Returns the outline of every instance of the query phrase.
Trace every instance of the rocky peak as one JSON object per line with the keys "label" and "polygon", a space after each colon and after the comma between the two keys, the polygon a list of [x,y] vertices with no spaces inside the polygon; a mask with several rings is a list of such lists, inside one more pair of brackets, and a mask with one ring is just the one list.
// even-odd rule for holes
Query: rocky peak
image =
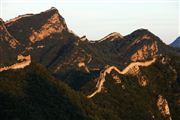
{"label": "rocky peak", "polygon": [[147,34],[153,34],[147,29],[142,28],[138,29],[132,32],[131,35],[137,36]]}
{"label": "rocky peak", "polygon": [[[5,24],[9,32],[16,38],[22,42],[22,43],[27,44],[27,42],[34,43],[38,41],[40,41],[51,35],[51,34],[58,33],[65,31],[69,30],[68,29],[63,17],[61,16],[56,8],[52,7],[52,8],[46,11],[42,12],[38,14],[34,14],[22,15],[16,18],[6,22]],[[16,31],[13,30],[16,29]]]}
{"label": "rocky peak", "polygon": [[146,60],[151,59],[156,56],[160,54],[165,54],[168,49],[169,49],[168,46],[163,43],[160,38],[155,35],[148,30],[146,29],[140,29],[136,30],[130,34],[123,37],[122,40],[118,41],[114,44],[113,48],[117,48],[115,49],[122,53],[119,55],[124,57],[121,59],[125,58],[124,61],[127,61],[128,59],[131,61],[142,61]]}
{"label": "rocky peak", "polygon": [[169,53],[170,51],[169,46],[168,46],[164,43],[163,43],[161,39],[149,31],[150,30],[144,29],[139,29],[129,34],[131,35],[125,36],[125,37],[129,43],[129,45],[130,51],[134,51],[134,52],[131,56],[131,60],[134,61],[150,59],[151,58],[161,54],[165,55]]}
{"label": "rocky peak", "polygon": [[46,12],[41,12],[44,13],[50,12],[59,14],[58,9],[54,7],[49,8],[51,9],[44,11]]}
{"label": "rocky peak", "polygon": [[130,41],[146,40],[150,40],[154,41],[154,40],[159,42],[160,40],[161,42],[160,38],[159,38],[147,29],[141,29],[143,28],[136,30],[134,31],[130,34],[124,37],[124,38],[129,40]]}
{"label": "rocky peak", "polygon": [[151,33],[149,30],[145,29],[139,29],[133,32],[129,35],[125,37],[129,42],[128,49],[132,52],[131,57],[131,61],[138,61],[149,59],[155,57],[159,52],[159,45],[160,39]]}

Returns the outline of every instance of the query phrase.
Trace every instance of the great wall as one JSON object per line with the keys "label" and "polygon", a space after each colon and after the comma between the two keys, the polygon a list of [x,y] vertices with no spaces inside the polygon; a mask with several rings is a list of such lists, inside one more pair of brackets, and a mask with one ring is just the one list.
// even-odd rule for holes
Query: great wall
{"label": "great wall", "polygon": [[19,55],[18,54],[17,59],[19,62],[9,66],[1,67],[0,68],[0,72],[8,70],[13,70],[25,68],[25,67],[30,65],[31,61],[31,56],[29,55],[27,56]]}
{"label": "great wall", "polygon": [[[131,63],[124,69],[122,71],[117,68],[118,67],[113,66],[107,67],[104,71],[100,73],[99,79],[96,85],[96,87],[97,89],[91,94],[87,96],[87,98],[91,98],[97,94],[98,93],[100,93],[103,87],[105,80],[106,75],[111,73],[112,71],[113,70],[114,70],[120,74],[134,74],[138,72],[140,66],[147,67],[145,66],[150,66],[152,64],[156,61],[156,58],[151,59],[153,60],[142,62],[135,62]],[[134,68],[136,69],[133,69]]]}
{"label": "great wall", "polygon": [[[99,79],[96,85],[96,87],[97,89],[91,94],[87,96],[87,98],[91,98],[96,95],[96,94],[101,92],[104,86],[104,82],[106,81],[106,75],[109,74],[114,70],[118,73],[121,74],[129,74],[134,75],[139,72],[139,67],[142,66],[144,67],[149,66],[154,63],[155,63],[156,59],[156,58],[151,59],[153,60],[142,62],[135,62],[131,63],[124,69],[122,71],[117,68],[118,67],[113,66],[109,66],[105,67],[105,71],[104,69],[100,74]],[[29,55],[27,56],[19,55],[18,54],[17,59],[20,62],[9,66],[2,67],[0,68],[0,72],[8,70],[13,70],[25,68],[25,67],[30,65],[31,61],[31,56]],[[162,96],[160,94],[157,100],[157,106],[162,115],[168,119],[168,120],[172,120],[170,112],[168,103],[166,99]],[[116,76],[112,79],[117,78],[115,79],[117,83],[121,83],[122,82],[118,80],[120,79],[115,77],[118,77]],[[79,67],[85,67],[85,65],[86,64],[83,63],[79,64]],[[87,71],[89,71],[88,69]]]}
{"label": "great wall", "polygon": [[[111,73],[114,69],[117,73],[125,75],[126,74],[134,75],[138,73],[139,72],[139,68],[140,66],[145,67],[152,65],[154,62],[155,64],[156,58],[152,58],[154,59],[148,61],[142,62],[133,62],[131,63],[124,69],[122,71],[120,70],[116,67],[114,66],[109,66],[104,68],[106,69],[101,72],[98,80],[96,86],[97,89],[91,94],[87,96],[87,98],[91,98],[96,95],[96,94],[101,92],[104,86],[104,84],[106,80],[106,75]],[[167,100],[161,95],[159,95],[157,101],[156,100],[157,106],[157,107],[161,113],[166,119],[167,117],[167,120],[172,120],[169,107]],[[113,79],[115,79],[117,83],[121,83],[120,79],[119,78],[115,78],[118,76],[113,77],[112,75]]]}

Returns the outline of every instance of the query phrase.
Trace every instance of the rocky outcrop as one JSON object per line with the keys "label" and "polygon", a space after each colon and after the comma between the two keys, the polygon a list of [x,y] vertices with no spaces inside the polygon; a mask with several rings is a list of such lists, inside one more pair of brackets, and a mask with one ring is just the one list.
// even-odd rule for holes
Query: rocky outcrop
{"label": "rocky outcrop", "polygon": [[87,73],[91,73],[90,72],[88,68],[84,62],[80,62],[79,64],[78,62],[78,67],[80,68],[84,68]]}
{"label": "rocky outcrop", "polygon": [[137,73],[138,82],[140,86],[145,87],[147,86],[149,81],[148,80],[145,75],[141,74],[141,71],[138,75]]}
{"label": "rocky outcrop", "polygon": [[48,22],[43,25],[37,30],[32,30],[32,32],[30,36],[29,35],[29,40],[33,43],[37,42],[38,41],[42,40],[47,37],[53,33],[56,33],[61,32],[66,29],[67,29],[65,25],[64,27],[63,23],[62,25],[60,20],[59,18],[59,14],[55,13],[57,14],[52,15],[47,21]]}
{"label": "rocky outcrop", "polygon": [[156,42],[151,44],[145,45],[134,53],[133,54],[131,57],[131,61],[134,61],[145,60],[152,56],[156,56],[158,53],[158,47]]}
{"label": "rocky outcrop", "polygon": [[168,120],[172,120],[169,107],[167,100],[161,95],[159,95],[157,101],[157,106],[162,115]]}

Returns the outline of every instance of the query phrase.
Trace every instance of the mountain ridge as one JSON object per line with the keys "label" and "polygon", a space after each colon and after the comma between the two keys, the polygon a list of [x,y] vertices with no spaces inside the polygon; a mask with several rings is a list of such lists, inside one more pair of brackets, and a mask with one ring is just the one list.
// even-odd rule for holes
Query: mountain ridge
{"label": "mountain ridge", "polygon": [[[52,7],[51,9],[45,11],[38,14],[33,14],[25,16],[22,15],[21,17],[13,19],[6,23],[6,27],[10,34],[15,37],[21,46],[17,50],[16,57],[18,54],[27,55],[31,55],[32,61],[37,62],[42,64],[48,68],[53,72],[56,77],[61,76],[60,74],[65,71],[74,70],[79,70],[82,72],[84,71],[78,64],[83,63],[87,71],[91,72],[91,70],[98,69],[102,69],[108,64],[112,66],[116,66],[122,68],[126,66],[132,62],[141,61],[145,61],[153,58],[161,54],[166,55],[170,48],[166,45],[156,36],[147,29],[139,29],[134,31],[128,35],[124,36],[120,35],[120,33],[114,32],[108,35],[102,39],[96,42],[92,42],[85,37],[80,38],[69,30],[65,22],[63,17],[61,16],[56,8]],[[43,18],[43,20],[39,21],[40,18]],[[88,62],[90,57],[92,59]],[[71,66],[70,68],[69,63]]]}
{"label": "mountain ridge", "polygon": [[[10,33],[10,34],[14,35],[15,38],[19,40],[23,43],[28,40],[29,41],[33,43],[33,42],[38,41],[45,38],[46,37],[55,32],[62,32],[63,30],[67,31],[67,25],[66,25],[63,17],[61,16],[56,8],[52,8],[44,12],[42,12],[38,14],[26,15],[21,17],[21,16],[17,19],[16,17],[14,21],[13,19],[5,23],[5,24],[7,28]],[[15,28],[20,30],[17,31],[13,31]],[[32,23],[37,23],[33,25],[32,24]],[[41,20],[41,22],[37,22],[40,20]],[[23,25],[25,24],[26,26]],[[44,31],[45,33],[42,32]]]}
{"label": "mountain ridge", "polygon": [[[151,119],[164,120],[179,119],[180,109],[179,105],[180,97],[180,67],[180,56],[175,49],[167,45],[157,36],[147,29],[138,29],[127,35],[123,36],[119,33],[113,32],[101,39],[93,42],[85,37],[87,36],[80,37],[71,31],[66,24],[64,18],[61,16],[56,8],[52,8],[43,12],[36,14],[28,14],[17,17],[6,22],[0,22],[0,50],[0,60],[1,66],[8,66],[6,70],[0,71],[1,76],[0,79],[0,97],[4,100],[0,106],[0,118],[5,114],[6,119],[9,115],[11,119],[32,119],[65,119],[69,120],[73,119],[94,120],[137,120],[143,119],[153,120]],[[15,40],[19,43],[13,48],[10,41]],[[23,62],[28,62],[27,67]],[[25,112],[21,113],[23,109]]]}

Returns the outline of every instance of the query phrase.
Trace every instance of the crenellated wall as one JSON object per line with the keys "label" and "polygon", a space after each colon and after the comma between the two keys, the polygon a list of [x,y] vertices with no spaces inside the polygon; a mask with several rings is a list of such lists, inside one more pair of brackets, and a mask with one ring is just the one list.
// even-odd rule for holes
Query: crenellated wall
{"label": "crenellated wall", "polygon": [[125,69],[121,70],[120,70],[115,66],[107,66],[107,68],[100,73],[99,79],[96,85],[96,87],[97,89],[91,94],[87,96],[87,98],[91,98],[98,93],[100,93],[103,87],[104,83],[106,79],[105,80],[106,75],[111,73],[113,69],[114,70],[118,73],[121,74],[128,74],[135,75],[135,73],[139,72],[139,66],[143,66],[144,67],[149,66],[154,63],[155,63],[156,59],[157,58],[153,58],[153,59],[148,61],[142,62],[133,62],[128,65]]}
{"label": "crenellated wall", "polygon": [[31,61],[31,57],[29,54],[28,56],[18,55],[17,58],[18,61],[21,61],[18,63],[16,63],[12,65],[3,67],[0,67],[0,72],[13,69],[15,70],[16,69],[20,69],[24,68],[29,65],[30,65]]}

